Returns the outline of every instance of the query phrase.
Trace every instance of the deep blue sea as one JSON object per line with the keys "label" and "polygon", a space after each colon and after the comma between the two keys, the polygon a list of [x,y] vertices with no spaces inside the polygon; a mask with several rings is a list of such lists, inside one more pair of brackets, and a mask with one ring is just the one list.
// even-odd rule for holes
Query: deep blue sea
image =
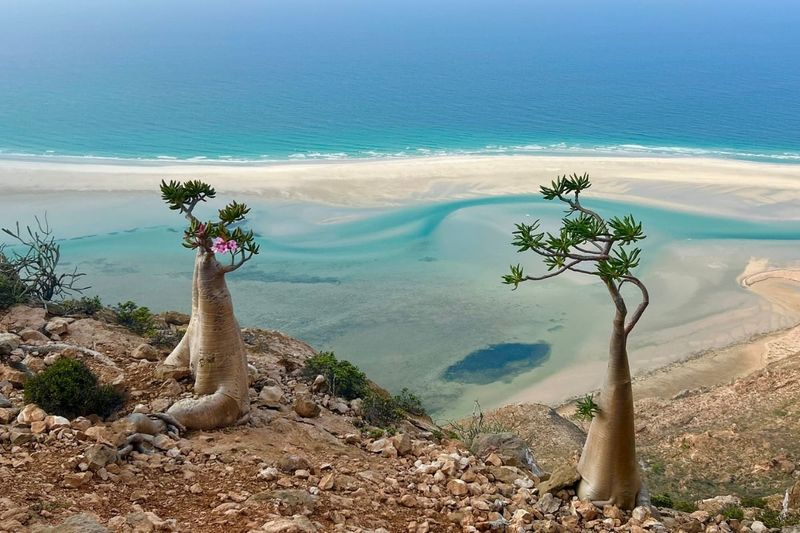
{"label": "deep blue sea", "polygon": [[800,4],[795,0],[744,1],[738,0],[557,0],[440,1],[434,0],[266,0],[193,1],[1,0],[0,5],[0,156],[14,154],[87,156],[142,159],[187,158],[265,160],[295,158],[396,157],[451,153],[649,153],[707,155],[758,160],[800,161]]}

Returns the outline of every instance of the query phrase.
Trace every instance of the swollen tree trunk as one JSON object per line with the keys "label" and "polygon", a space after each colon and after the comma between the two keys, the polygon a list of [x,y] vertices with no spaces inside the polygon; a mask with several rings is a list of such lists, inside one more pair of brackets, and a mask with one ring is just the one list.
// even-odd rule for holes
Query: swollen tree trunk
{"label": "swollen tree trunk", "polygon": [[601,392],[599,404],[600,410],[592,421],[585,445],[578,466],[582,478],[578,488],[578,496],[582,499],[629,509],[634,507],[641,488],[641,479],[636,459],[632,386],[626,346],[627,338],[625,323],[626,312],[623,303],[622,308],[618,307],[614,321],[610,347],[610,355],[605,383]]}
{"label": "swollen tree trunk", "polygon": [[190,369],[195,379],[194,391],[198,398],[179,400],[167,412],[189,429],[210,429],[232,425],[249,411],[248,380],[245,348],[240,329],[234,315],[231,297],[225,281],[225,270],[211,253],[199,247],[194,268],[192,288],[192,315],[184,337],[164,363],[170,365]]}

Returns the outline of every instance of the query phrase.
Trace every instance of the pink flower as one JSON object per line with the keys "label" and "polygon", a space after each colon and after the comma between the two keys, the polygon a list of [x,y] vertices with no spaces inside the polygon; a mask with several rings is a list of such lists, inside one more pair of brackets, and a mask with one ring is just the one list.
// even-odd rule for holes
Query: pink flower
{"label": "pink flower", "polygon": [[234,240],[225,241],[224,239],[220,237],[213,238],[211,250],[215,253],[220,254],[229,252],[234,253],[239,247],[238,243]]}

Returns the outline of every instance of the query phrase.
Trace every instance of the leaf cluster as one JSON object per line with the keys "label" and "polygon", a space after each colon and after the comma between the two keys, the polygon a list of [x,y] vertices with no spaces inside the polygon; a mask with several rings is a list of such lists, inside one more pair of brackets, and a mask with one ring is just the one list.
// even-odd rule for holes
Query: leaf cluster
{"label": "leaf cluster", "polygon": [[194,215],[194,210],[198,203],[217,196],[215,189],[202,181],[194,180],[181,183],[176,181],[161,181],[162,198],[172,210],[176,210],[186,215],[190,224],[184,232],[183,246],[190,249],[202,248],[210,253],[213,240],[219,237],[225,241],[236,241],[238,248],[230,253],[230,269],[236,268],[260,252],[260,247],[255,240],[255,233],[251,230],[245,230],[238,226],[246,217],[251,209],[245,204],[233,201],[218,211],[217,220],[202,221]]}
{"label": "leaf cluster", "polygon": [[503,276],[503,283],[513,285],[515,289],[524,281],[545,279],[569,271],[595,275],[607,282],[617,282],[631,275],[633,270],[639,265],[641,249],[625,247],[645,239],[642,224],[629,215],[605,219],[596,212],[583,206],[580,200],[580,194],[592,186],[588,174],[578,175],[558,176],[549,186],[541,186],[541,194],[545,200],[558,200],[567,205],[567,214],[562,219],[560,228],[554,232],[547,232],[541,229],[541,222],[537,220],[531,224],[519,223],[513,232],[512,245],[520,252],[532,251],[540,256],[549,274],[537,277],[527,276],[520,264],[510,266],[510,273]]}

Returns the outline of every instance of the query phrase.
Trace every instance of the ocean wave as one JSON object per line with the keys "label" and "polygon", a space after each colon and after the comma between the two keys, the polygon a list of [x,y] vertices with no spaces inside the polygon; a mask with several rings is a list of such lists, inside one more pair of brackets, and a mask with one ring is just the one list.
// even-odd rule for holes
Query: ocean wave
{"label": "ocean wave", "polygon": [[336,161],[398,159],[430,157],[502,155],[600,156],[647,157],[700,157],[765,162],[800,163],[800,152],[784,151],[752,151],[727,148],[672,146],[629,144],[589,145],[584,144],[553,143],[547,144],[489,145],[478,148],[444,148],[408,147],[396,151],[362,150],[350,152],[340,151],[323,152],[319,151],[298,152],[282,155],[237,156],[228,154],[213,156],[202,155],[180,156],[163,154],[151,156],[122,156],[89,154],[85,155],[64,154],[51,150],[37,153],[0,150],[0,159],[31,159],[96,161],[123,164],[128,162],[147,163],[166,163],[241,164],[245,165],[252,164],[310,161]]}

